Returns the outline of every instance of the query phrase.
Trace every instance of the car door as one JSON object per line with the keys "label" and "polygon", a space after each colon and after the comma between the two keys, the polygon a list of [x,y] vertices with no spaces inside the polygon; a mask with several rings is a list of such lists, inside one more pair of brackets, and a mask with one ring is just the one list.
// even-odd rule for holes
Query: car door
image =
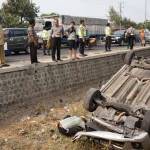
{"label": "car door", "polygon": [[14,29],[13,32],[14,35],[13,40],[14,43],[13,44],[15,45],[15,49],[19,49],[22,50],[26,49],[27,45],[27,30],[25,29]]}

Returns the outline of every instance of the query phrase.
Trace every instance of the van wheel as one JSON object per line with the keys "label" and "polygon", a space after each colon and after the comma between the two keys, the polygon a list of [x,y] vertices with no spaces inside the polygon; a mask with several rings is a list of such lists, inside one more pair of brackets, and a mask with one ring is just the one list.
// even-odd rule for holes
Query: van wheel
{"label": "van wheel", "polygon": [[134,51],[130,51],[125,55],[124,62],[125,64],[130,65],[132,61],[135,56],[135,52]]}
{"label": "van wheel", "polygon": [[148,132],[149,136],[150,134],[150,110],[149,110],[145,113],[144,118],[142,122],[141,129],[142,129],[147,132]]}
{"label": "van wheel", "polygon": [[84,101],[83,106],[87,111],[92,112],[96,110],[98,106],[98,103],[97,105],[96,100],[101,100],[102,98],[102,96],[100,90],[93,88],[91,88],[87,93]]}

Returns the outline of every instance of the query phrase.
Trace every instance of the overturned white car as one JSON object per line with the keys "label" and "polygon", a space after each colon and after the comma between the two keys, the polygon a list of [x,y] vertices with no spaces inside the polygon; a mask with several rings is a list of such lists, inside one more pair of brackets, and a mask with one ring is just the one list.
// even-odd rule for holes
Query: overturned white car
{"label": "overturned white car", "polygon": [[135,149],[138,150],[150,150],[150,59],[146,59],[141,57],[136,57],[133,51],[130,52],[125,55],[125,65],[99,90],[93,88],[88,91],[84,103],[84,108],[92,113],[88,120],[85,124],[86,124],[86,130],[79,132],[75,135],[73,140],[77,140],[84,136],[96,139],[108,140],[114,149],[131,150]]}

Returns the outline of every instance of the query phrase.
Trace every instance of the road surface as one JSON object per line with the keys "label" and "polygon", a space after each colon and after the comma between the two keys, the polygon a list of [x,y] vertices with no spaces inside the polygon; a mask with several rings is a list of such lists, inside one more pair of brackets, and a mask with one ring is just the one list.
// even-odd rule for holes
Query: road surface
{"label": "road surface", "polygon": [[[18,55],[14,55],[8,56],[6,58],[7,63],[10,65],[8,68],[20,67],[22,66],[29,65],[30,63],[30,55],[27,55],[23,53],[22,53]],[[86,49],[85,52],[88,56],[87,57],[95,56],[104,54],[105,53],[106,53],[104,49],[104,45],[102,46],[96,47],[92,49]],[[43,55],[43,54],[42,50],[38,50],[38,60],[42,63],[48,63],[52,62],[51,56]],[[67,48],[63,48],[61,51],[62,54],[61,57],[64,61],[69,59],[68,50]],[[114,53],[112,52],[127,50],[127,47],[112,46],[112,51],[108,53]],[[140,46],[136,46],[135,49],[138,48],[140,48]],[[5,69],[7,68],[3,68],[1,69]],[[81,58],[82,60],[82,57]]]}

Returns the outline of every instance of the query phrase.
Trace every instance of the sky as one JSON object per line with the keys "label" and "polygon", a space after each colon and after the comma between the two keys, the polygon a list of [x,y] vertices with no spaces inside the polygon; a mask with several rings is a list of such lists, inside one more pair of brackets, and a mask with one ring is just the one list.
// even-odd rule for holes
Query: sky
{"label": "sky", "polygon": [[[32,0],[34,2],[40,7],[40,13],[49,13],[54,12],[58,13],[62,15],[83,16],[89,17],[106,18],[107,18],[108,14],[108,9],[109,11],[110,6],[114,6],[116,10],[120,11],[119,10],[119,2],[121,1],[122,3],[122,15],[125,17],[127,17],[137,22],[139,22],[144,21],[145,17],[145,5],[144,1],[146,0]],[[150,9],[147,9],[147,17],[150,21]],[[0,7],[2,3],[2,2],[6,2],[6,0],[0,0]],[[150,6],[150,0],[147,0],[147,8],[149,4]]]}

